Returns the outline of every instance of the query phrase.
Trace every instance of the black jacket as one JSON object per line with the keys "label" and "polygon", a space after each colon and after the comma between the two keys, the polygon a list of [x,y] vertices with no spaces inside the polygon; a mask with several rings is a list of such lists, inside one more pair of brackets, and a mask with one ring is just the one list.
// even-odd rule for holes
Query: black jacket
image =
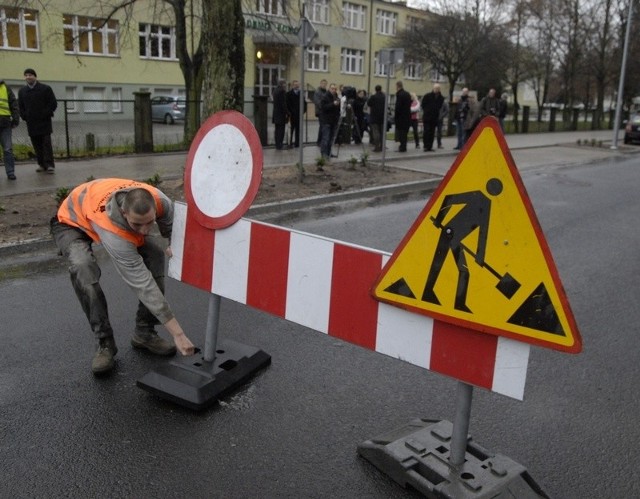
{"label": "black jacket", "polygon": [[385,109],[385,94],[382,92],[377,92],[372,95],[368,98],[367,104],[370,110],[370,120],[369,120],[371,124],[378,124],[382,125],[384,123]]}
{"label": "black jacket", "polygon": [[405,130],[409,130],[411,123],[411,95],[406,90],[402,89],[396,93],[396,98],[394,118],[394,122],[396,129]]}
{"label": "black jacket", "polygon": [[281,87],[277,87],[273,93],[273,106],[272,123],[278,125],[284,125],[287,123],[289,116],[289,111],[287,107],[286,96],[286,92],[285,88]]}
{"label": "black jacket", "polygon": [[320,120],[322,124],[326,124],[337,125],[339,121],[340,117],[340,105],[335,105],[335,100],[340,100],[340,98],[329,91],[323,96],[321,103],[321,113]]}
{"label": "black jacket", "polygon": [[20,116],[26,122],[29,136],[48,135],[52,134],[52,118],[57,107],[57,100],[50,86],[37,81],[32,89],[27,84],[19,90],[18,97]]}

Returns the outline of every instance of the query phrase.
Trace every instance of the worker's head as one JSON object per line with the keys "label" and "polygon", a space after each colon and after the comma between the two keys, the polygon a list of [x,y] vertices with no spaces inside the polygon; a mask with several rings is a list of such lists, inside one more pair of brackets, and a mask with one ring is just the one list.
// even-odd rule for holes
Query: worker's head
{"label": "worker's head", "polygon": [[143,188],[136,188],[129,191],[125,194],[121,210],[122,215],[132,230],[140,234],[149,235],[156,218],[156,207],[153,195],[147,190]]}

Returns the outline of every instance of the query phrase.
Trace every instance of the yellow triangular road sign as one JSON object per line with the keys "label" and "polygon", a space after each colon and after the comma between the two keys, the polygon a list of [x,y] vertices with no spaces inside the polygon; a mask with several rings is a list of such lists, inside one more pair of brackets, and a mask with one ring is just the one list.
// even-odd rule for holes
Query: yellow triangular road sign
{"label": "yellow triangular road sign", "polygon": [[581,339],[550,252],[519,174],[496,120],[488,118],[482,121],[446,176],[384,268],[373,289],[374,296],[382,301],[468,328],[575,354],[581,350]]}

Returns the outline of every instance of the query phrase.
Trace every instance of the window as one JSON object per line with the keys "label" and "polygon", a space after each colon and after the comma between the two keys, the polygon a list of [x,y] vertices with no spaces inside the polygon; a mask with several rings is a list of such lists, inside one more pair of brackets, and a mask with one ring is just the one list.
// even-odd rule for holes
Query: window
{"label": "window", "polygon": [[14,7],[6,7],[0,6],[0,48],[7,49],[34,51],[39,50],[38,15],[37,11],[33,10]]}
{"label": "window", "polygon": [[139,23],[139,54],[141,58],[165,60],[177,60],[176,51],[176,43],[175,28],[173,27]]}
{"label": "window", "polygon": [[434,82],[441,82],[445,81],[445,79],[441,73],[436,68],[432,68],[430,71],[429,76],[431,81]]}
{"label": "window", "polygon": [[380,61],[379,52],[375,52],[374,71],[374,75],[377,76],[387,76],[387,67],[389,67],[385,64],[381,64]]}
{"label": "window", "polygon": [[411,32],[415,32],[420,30],[421,27],[423,22],[421,19],[414,17],[409,16],[408,18],[407,16],[407,31]]}
{"label": "window", "polygon": [[365,25],[366,7],[361,5],[353,4],[347,2],[343,4],[343,27],[353,29],[364,31],[365,29]]}
{"label": "window", "polygon": [[364,55],[364,51],[360,50],[354,49],[343,48],[341,54],[341,72],[347,74],[363,74]]}
{"label": "window", "polygon": [[412,80],[422,80],[422,64],[413,62],[405,62],[404,67],[404,78]]}
{"label": "window", "polygon": [[316,23],[325,24],[329,24],[329,0],[307,0],[306,5],[306,13],[309,20]]}
{"label": "window", "polygon": [[309,46],[307,50],[306,62],[307,62],[305,70],[316,71],[321,71],[328,72],[329,56],[329,46],[319,45]]}
{"label": "window", "polygon": [[69,113],[78,113],[77,92],[77,87],[73,86],[69,86],[65,88],[66,100],[66,108]]}
{"label": "window", "polygon": [[65,14],[63,17],[64,29],[64,33],[65,53],[92,55],[101,55],[118,56],[118,35],[119,25],[117,20],[110,20]]}
{"label": "window", "polygon": [[112,113],[122,113],[123,109],[122,108],[122,88],[118,87],[112,87]]}
{"label": "window", "polygon": [[376,19],[377,33],[386,35],[396,36],[397,14],[396,13],[382,10],[377,10],[376,15]]}
{"label": "window", "polygon": [[84,87],[84,100],[83,104],[85,113],[103,113],[107,111],[105,99],[105,87]]}
{"label": "window", "polygon": [[256,10],[258,13],[277,16],[284,16],[285,14],[284,5],[283,0],[256,0]]}

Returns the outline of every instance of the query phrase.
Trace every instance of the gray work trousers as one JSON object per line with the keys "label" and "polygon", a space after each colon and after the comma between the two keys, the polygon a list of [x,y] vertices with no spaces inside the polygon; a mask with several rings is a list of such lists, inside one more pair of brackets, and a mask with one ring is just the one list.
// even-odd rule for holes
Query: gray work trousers
{"label": "gray work trousers", "polygon": [[[92,249],[93,240],[80,229],[61,223],[54,216],[51,220],[51,233],[54,241],[62,255],[67,258],[72,285],[96,339],[113,336],[113,331],[109,320],[107,302],[99,282],[101,271]],[[164,251],[155,237],[147,237],[144,244],[137,249],[139,253],[161,291],[164,295]],[[135,330],[141,332],[149,332],[160,323],[141,301],[139,302],[135,320]]]}

